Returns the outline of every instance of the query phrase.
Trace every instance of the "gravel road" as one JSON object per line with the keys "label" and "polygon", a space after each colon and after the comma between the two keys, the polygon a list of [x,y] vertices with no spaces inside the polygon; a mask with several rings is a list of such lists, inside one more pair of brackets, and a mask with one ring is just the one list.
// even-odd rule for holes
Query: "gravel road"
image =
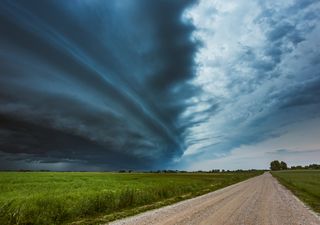
{"label": "gravel road", "polygon": [[173,224],[178,225],[320,225],[320,219],[316,214],[312,212],[299,200],[273,178],[269,172],[264,174],[244,181],[214,192],[158,209],[146,212],[135,216],[112,222],[112,225],[169,225]]}

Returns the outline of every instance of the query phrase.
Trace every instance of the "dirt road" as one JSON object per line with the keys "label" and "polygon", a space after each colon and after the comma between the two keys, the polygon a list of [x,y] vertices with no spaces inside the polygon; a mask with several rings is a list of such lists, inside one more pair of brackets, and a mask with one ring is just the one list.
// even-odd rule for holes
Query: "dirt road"
{"label": "dirt road", "polygon": [[277,182],[269,173],[265,174],[199,197],[184,201],[168,206],[111,223],[113,225],[171,225],[175,224],[184,225],[320,225],[320,218],[310,211],[295,197],[286,189]]}

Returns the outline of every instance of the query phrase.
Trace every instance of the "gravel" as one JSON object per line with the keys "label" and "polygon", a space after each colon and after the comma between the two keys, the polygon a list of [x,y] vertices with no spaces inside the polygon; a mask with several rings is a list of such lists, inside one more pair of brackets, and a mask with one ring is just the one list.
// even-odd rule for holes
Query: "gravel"
{"label": "gravel", "polygon": [[158,209],[149,211],[135,216],[112,222],[111,225],[178,225],[320,225],[320,220],[319,216],[310,210],[289,191],[285,188],[269,173],[264,174],[213,192],[191,199]]}

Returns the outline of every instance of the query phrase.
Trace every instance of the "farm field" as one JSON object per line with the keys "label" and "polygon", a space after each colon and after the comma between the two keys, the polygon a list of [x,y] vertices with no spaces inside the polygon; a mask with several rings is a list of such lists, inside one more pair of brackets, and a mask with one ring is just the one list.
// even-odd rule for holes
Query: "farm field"
{"label": "farm field", "polygon": [[260,174],[263,172],[256,171],[251,172],[209,173],[173,173],[169,174],[143,173],[69,172],[0,172],[0,224],[65,224],[73,222],[73,224],[92,224],[100,222],[105,222],[175,202],[222,188]]}
{"label": "farm field", "polygon": [[287,171],[280,171],[272,172],[272,175],[278,179],[280,183],[287,187],[289,189],[299,198],[312,208],[312,209],[320,214],[320,170],[289,170]]}

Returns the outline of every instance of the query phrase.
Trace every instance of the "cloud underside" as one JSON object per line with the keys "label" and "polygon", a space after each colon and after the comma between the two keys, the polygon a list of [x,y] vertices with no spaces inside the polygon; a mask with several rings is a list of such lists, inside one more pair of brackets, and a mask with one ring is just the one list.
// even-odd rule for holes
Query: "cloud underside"
{"label": "cloud underside", "polygon": [[50,168],[59,169],[56,165],[69,165],[60,169],[152,169],[169,167],[211,169],[204,161],[228,156],[234,148],[253,145],[288,133],[293,123],[320,118],[320,44],[319,1],[224,1],[202,0],[197,2],[185,1],[112,0],[108,1],[77,1],[77,3],[65,1],[3,1],[0,5],[0,124],[0,162],[4,168]]}
{"label": "cloud underside", "polygon": [[193,25],[182,19],[182,12],[193,2],[189,1],[160,1],[154,2],[141,0],[136,1],[81,2],[33,1],[7,1],[0,4],[1,41],[0,113],[2,125],[1,129],[0,149],[4,157],[13,161],[17,158],[17,165],[24,159],[31,161],[44,162],[79,160],[85,164],[99,165],[106,168],[151,168],[161,166],[182,155],[184,147],[182,134],[184,128],[178,124],[178,118],[185,107],[185,101],[196,90],[185,82],[194,76],[193,55],[197,47],[190,37],[193,30]]}

